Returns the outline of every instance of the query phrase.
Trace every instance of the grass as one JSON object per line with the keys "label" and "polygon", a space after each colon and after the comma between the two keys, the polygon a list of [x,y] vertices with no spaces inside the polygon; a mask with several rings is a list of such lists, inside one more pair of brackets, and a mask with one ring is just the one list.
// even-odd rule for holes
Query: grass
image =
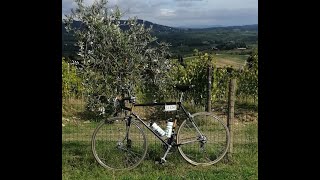
{"label": "grass", "polygon": [[81,122],[75,123],[69,120],[63,128],[62,159],[62,176],[64,180],[112,179],[187,179],[258,179],[258,158],[257,135],[257,123],[243,123],[235,124],[234,127],[235,140],[234,147],[235,152],[228,163],[225,159],[212,166],[204,167],[194,166],[185,161],[180,155],[177,150],[168,155],[166,165],[160,165],[155,163],[155,159],[158,158],[164,154],[164,150],[157,148],[160,144],[160,141],[155,139],[151,134],[145,131],[148,138],[148,152],[146,157],[139,166],[132,170],[128,171],[114,171],[106,170],[96,162],[91,152],[90,139],[93,131],[97,124],[96,122],[87,123]]}
{"label": "grass", "polygon": [[[231,66],[235,68],[239,68],[243,66],[244,65],[246,60],[248,57],[248,55],[242,55],[224,54],[218,54],[214,56],[214,58],[216,61],[217,68],[218,67]],[[190,56],[183,59],[187,60],[190,60],[197,57],[198,56]]]}
{"label": "grass", "polygon": [[[142,163],[138,165],[135,169],[128,171],[114,171],[106,170],[95,161],[91,151],[91,137],[94,130],[99,123],[93,120],[89,121],[80,114],[84,109],[83,102],[76,100],[70,100],[65,102],[63,117],[62,138],[62,176],[64,180],[83,180],[134,179],[222,179],[253,180],[258,179],[258,156],[257,133],[258,135],[257,121],[247,122],[238,121],[233,125],[234,143],[234,153],[228,162],[225,158],[216,164],[208,167],[193,166],[187,162],[182,158],[177,150],[167,156],[167,163],[164,165],[155,164],[155,160],[162,156],[164,152],[163,148],[158,148],[161,142],[157,139],[149,132],[144,128],[147,137],[148,145],[147,155]],[[225,122],[226,118],[225,115],[221,117]],[[147,110],[137,110],[139,113]]]}
{"label": "grass", "polygon": [[[148,156],[146,158],[139,166],[132,170],[128,171],[111,171],[105,169],[96,162],[90,152],[90,146],[86,143],[77,141],[75,142],[63,142],[62,157],[63,157],[62,166],[62,175],[63,179],[68,180],[108,179],[258,179],[258,174],[257,169],[258,161],[257,152],[253,149],[257,149],[256,145],[250,146],[245,146],[247,153],[235,153],[232,157],[232,162],[219,161],[216,165],[205,167],[194,166],[184,161],[177,151],[168,156],[166,165],[162,165],[156,164],[153,158]],[[153,150],[149,148],[149,155]]]}

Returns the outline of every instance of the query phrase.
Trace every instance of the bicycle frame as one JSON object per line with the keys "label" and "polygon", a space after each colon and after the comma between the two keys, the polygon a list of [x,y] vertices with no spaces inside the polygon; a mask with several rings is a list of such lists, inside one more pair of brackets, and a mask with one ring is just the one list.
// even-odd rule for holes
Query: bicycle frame
{"label": "bicycle frame", "polygon": [[[127,126],[130,126],[130,122],[133,115],[139,122],[140,122],[160,140],[166,145],[168,146],[172,146],[166,142],[166,141],[162,139],[160,135],[159,135],[146,123],[136,114],[133,112],[132,111],[133,107],[150,106],[155,106],[174,105],[178,105],[178,109],[175,111],[179,111],[180,107],[187,117],[191,122],[196,129],[200,136],[200,139],[189,141],[183,143],[177,144],[175,145],[177,146],[185,144],[190,143],[197,141],[201,141],[201,140],[203,137],[203,135],[199,130],[193,119],[192,115],[186,110],[180,101],[178,102],[173,102],[155,103],[137,104],[133,104],[131,109],[127,109],[131,112],[130,113],[128,116],[128,122]],[[127,134],[128,136],[128,131]]]}
{"label": "bicycle frame", "polygon": [[[166,158],[172,148],[176,146],[183,158],[193,165],[211,165],[222,159],[227,152],[230,140],[230,135],[227,127],[224,123],[211,113],[201,112],[191,115],[185,108],[182,103],[182,99],[184,92],[191,86],[177,86],[178,90],[182,91],[180,99],[173,102],[163,102],[157,103],[157,102],[141,104],[135,102],[135,97],[130,94],[126,97],[123,93],[120,97],[115,98],[115,104],[114,102],[115,111],[112,117],[108,118],[103,122],[101,122],[94,132],[92,138],[92,151],[97,161],[104,167],[112,169],[119,169],[118,167],[113,167],[105,164],[100,158],[95,148],[96,136],[101,127],[102,127],[106,124],[120,121],[119,123],[125,123],[125,132],[123,128],[118,129],[120,133],[124,132],[126,134],[117,139],[115,149],[108,149],[111,151],[123,151],[128,154],[126,157],[128,160],[123,168],[121,165],[120,169],[134,168],[145,158],[147,151],[147,138],[141,127],[137,122],[140,122],[162,142],[162,148],[166,149],[164,154],[157,162],[161,164],[166,163]],[[134,111],[134,107],[144,107],[164,106],[164,111],[171,111],[175,115],[174,122],[172,127],[167,127],[167,129],[173,129],[172,134],[168,132],[165,133],[161,131],[158,132],[157,126],[154,126],[154,120],[149,121],[144,118],[140,118],[138,114]],[[205,148],[207,144],[215,146],[210,140],[213,140],[210,135],[211,129],[209,128],[209,133],[208,140],[206,134],[200,133],[202,119],[207,121],[207,116],[214,117],[214,119],[223,129],[226,133],[225,137],[226,143],[222,142],[223,147],[219,145],[218,154],[211,157],[209,157]],[[189,144],[191,143],[200,148],[198,153],[204,153],[205,162],[199,159],[194,160],[192,156],[188,156],[184,151],[183,145]],[[139,135],[141,135],[143,139],[143,151],[134,152],[135,146],[135,140],[136,134],[134,131],[131,138],[131,128],[137,128]],[[129,153],[131,157],[133,152],[134,154],[134,162],[129,161]],[[177,120],[184,120],[180,122],[178,131],[176,131]],[[190,128],[195,128],[192,133],[188,133]],[[174,119],[170,117],[169,122],[167,125],[171,125],[171,119]],[[117,114],[125,112],[124,116]],[[109,136],[113,136],[113,130]],[[204,128],[204,133],[206,132],[207,128]],[[186,117],[181,118],[181,114]],[[213,133],[214,137],[217,133]],[[170,138],[167,134],[171,134]],[[213,148],[214,152],[217,148]],[[222,152],[221,148],[225,148]],[[199,117],[199,123],[197,126],[198,120]],[[142,142],[139,137],[139,142]],[[187,129],[183,130],[185,126]],[[186,124],[187,122],[191,124]],[[111,125],[111,130],[113,129]],[[220,129],[218,131],[220,134]]]}

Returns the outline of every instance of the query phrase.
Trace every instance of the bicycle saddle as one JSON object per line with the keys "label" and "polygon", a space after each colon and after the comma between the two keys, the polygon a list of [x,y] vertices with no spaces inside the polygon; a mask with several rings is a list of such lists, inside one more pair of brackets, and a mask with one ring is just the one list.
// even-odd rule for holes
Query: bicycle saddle
{"label": "bicycle saddle", "polygon": [[194,85],[176,85],[173,87],[180,91],[184,92],[189,90],[193,88],[194,87],[196,86]]}

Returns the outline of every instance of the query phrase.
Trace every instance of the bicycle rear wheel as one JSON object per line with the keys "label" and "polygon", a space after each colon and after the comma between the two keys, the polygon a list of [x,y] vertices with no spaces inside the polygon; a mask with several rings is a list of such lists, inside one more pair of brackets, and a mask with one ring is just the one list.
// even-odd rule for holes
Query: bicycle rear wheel
{"label": "bicycle rear wheel", "polygon": [[217,117],[213,114],[208,112],[201,112],[199,113],[193,114],[193,120],[199,130],[203,135],[203,136],[200,135],[191,121],[188,119],[184,121],[179,128],[177,135],[177,143],[181,144],[178,149],[183,158],[190,163],[194,165],[201,165],[205,166],[214,164],[221,160],[225,155],[228,149],[230,141],[229,135],[229,131],[226,125]]}
{"label": "bicycle rear wheel", "polygon": [[117,170],[128,170],[133,168],[140,164],[146,155],[147,149],[146,137],[142,129],[132,120],[131,121],[130,126],[127,126],[128,119],[124,118],[114,117],[116,118],[110,118],[104,121],[98,125],[93,134],[92,139],[92,151],[95,158],[99,164],[108,169]]}

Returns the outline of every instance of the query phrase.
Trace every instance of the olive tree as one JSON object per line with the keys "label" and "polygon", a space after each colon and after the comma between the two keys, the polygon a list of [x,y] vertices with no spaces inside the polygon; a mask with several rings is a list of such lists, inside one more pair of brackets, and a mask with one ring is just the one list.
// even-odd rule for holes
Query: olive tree
{"label": "olive tree", "polygon": [[[81,58],[81,71],[84,78],[84,84],[88,98],[88,106],[92,111],[102,106],[106,106],[113,101],[113,98],[120,94],[123,88],[128,89],[133,92],[138,88],[141,90],[153,90],[157,93],[164,89],[168,79],[166,73],[170,67],[169,59],[165,58],[169,56],[169,44],[162,42],[158,42],[156,37],[151,36],[152,27],[148,28],[143,24],[139,24],[136,17],[125,20],[121,20],[122,14],[119,7],[112,9],[108,6],[107,0],[97,0],[91,5],[85,5],[82,0],[75,0],[76,4],[76,8],[71,10],[71,14],[67,15],[64,20],[68,33],[73,32],[77,42],[76,45],[79,49],[78,54]],[[75,21],[80,21],[80,27],[71,26]],[[106,101],[102,102],[102,96]]]}

